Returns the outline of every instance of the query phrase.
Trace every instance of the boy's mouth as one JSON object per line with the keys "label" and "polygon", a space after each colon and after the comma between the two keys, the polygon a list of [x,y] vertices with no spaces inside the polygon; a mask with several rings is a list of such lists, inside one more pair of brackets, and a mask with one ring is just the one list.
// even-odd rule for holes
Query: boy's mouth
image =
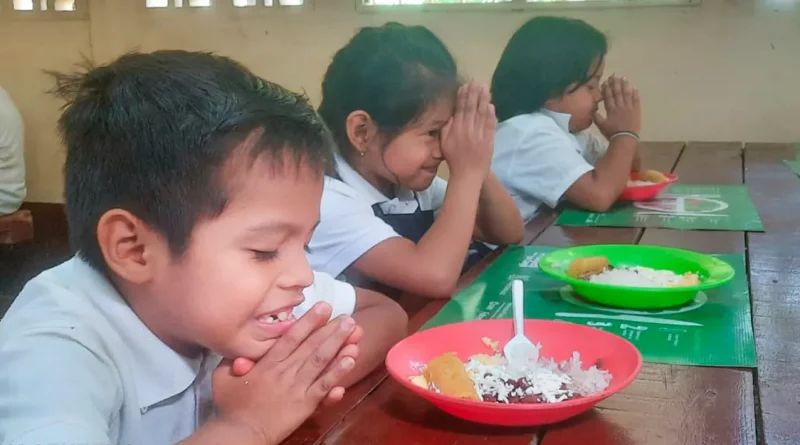
{"label": "boy's mouth", "polygon": [[293,307],[274,314],[267,314],[263,315],[258,318],[259,321],[268,324],[273,324],[290,321],[294,320]]}
{"label": "boy's mouth", "polygon": [[262,332],[261,335],[265,334],[267,336],[261,339],[274,338],[284,335],[294,324],[297,320],[294,314],[295,308],[304,302],[301,297],[289,304],[281,308],[277,308],[269,312],[263,313],[257,316],[255,320]]}
{"label": "boy's mouth", "polygon": [[256,319],[256,323],[262,333],[258,335],[258,339],[263,340],[280,337],[285,334],[294,325],[297,320],[293,313],[293,308],[288,308],[275,313],[261,315]]}

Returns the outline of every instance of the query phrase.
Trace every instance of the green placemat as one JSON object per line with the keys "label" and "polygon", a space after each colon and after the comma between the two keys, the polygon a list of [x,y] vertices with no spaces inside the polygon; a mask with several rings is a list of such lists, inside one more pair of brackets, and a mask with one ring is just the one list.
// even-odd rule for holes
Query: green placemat
{"label": "green placemat", "polygon": [[568,226],[644,227],[697,230],[763,231],[762,223],[746,187],[742,185],[683,185],[675,184],[662,193],[655,201],[619,204],[606,213],[597,213],[572,209],[564,210],[557,221],[557,225]]}
{"label": "green placemat", "polygon": [[785,160],[784,162],[796,175],[800,176],[800,160],[796,159],[797,160]]}
{"label": "green placemat", "polygon": [[[558,320],[584,324],[612,332],[629,340],[641,351],[645,361],[670,364],[737,367],[756,367],[756,359],[750,309],[750,298],[745,263],[743,255],[717,255],[735,267],[736,277],[732,283],[722,288],[699,293],[694,301],[682,307],[660,311],[639,311],[610,308],[589,302],[572,293],[568,286],[541,273],[538,268],[538,259],[555,248],[537,246],[517,247],[508,248],[472,285],[462,291],[422,328],[478,319],[512,318],[511,280],[520,279],[525,282],[525,318]],[[536,333],[528,333],[535,343]]]}

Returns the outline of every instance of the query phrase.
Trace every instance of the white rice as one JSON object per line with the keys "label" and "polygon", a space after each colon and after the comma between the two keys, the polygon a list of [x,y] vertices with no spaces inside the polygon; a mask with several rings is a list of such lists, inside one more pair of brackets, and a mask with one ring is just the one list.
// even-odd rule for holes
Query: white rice
{"label": "white rice", "polygon": [[[513,369],[502,356],[495,356],[499,364],[488,364],[473,357],[466,363],[466,369],[473,381],[479,395],[490,394],[496,395],[498,402],[509,403],[509,396],[525,397],[540,394],[544,402],[551,403],[563,401],[576,395],[589,396],[600,393],[608,387],[612,378],[611,373],[593,366],[583,370],[579,353],[574,351],[570,359],[559,364],[551,359],[540,358],[523,370]],[[532,385],[523,392],[505,382],[510,379],[517,380],[525,377]]]}
{"label": "white rice", "polygon": [[682,276],[668,270],[657,270],[650,268],[639,266],[610,269],[598,274],[592,275],[588,280],[593,283],[625,286],[636,287],[645,287],[654,288],[674,286],[680,284]]}
{"label": "white rice", "polygon": [[582,363],[578,352],[574,352],[569,360],[561,363],[560,368],[571,377],[573,390],[577,393],[584,396],[596,394],[602,392],[609,386],[611,379],[611,374],[607,371],[598,369],[595,364],[586,369],[582,369]]}

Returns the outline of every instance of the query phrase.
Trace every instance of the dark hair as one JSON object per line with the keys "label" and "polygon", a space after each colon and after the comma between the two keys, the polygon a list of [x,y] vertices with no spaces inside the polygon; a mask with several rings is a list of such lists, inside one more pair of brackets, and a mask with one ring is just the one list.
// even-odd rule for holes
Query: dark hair
{"label": "dark hair", "polygon": [[94,68],[87,62],[80,73],[69,74],[51,73],[57,84],[51,92],[67,101],[59,122],[59,129],[66,147],[65,180],[65,204],[72,246],[90,265],[103,272],[108,272],[96,236],[97,225],[102,215],[114,207],[128,210],[166,238],[173,254],[179,257],[185,250],[197,220],[221,215],[230,196],[228,162],[236,154],[248,164],[265,155],[277,171],[287,162],[310,166],[321,174],[332,168],[333,141],[327,128],[304,97],[258,77],[234,60],[208,53],[177,51],[158,51],[150,54],[130,53],[106,65]]}
{"label": "dark hair", "polygon": [[498,120],[503,121],[518,115],[532,113],[542,108],[547,100],[564,94],[569,86],[575,84],[577,88],[589,82],[594,74],[589,72],[594,62],[603,59],[607,52],[607,41],[605,35],[585,22],[580,20],[557,17],[537,17],[523,24],[512,36],[503,52],[492,79],[491,92]]}
{"label": "dark hair", "polygon": [[348,43],[335,54],[322,82],[322,101],[318,110],[332,132],[342,155],[347,159],[351,159],[354,151],[347,135],[345,125],[347,117],[354,111],[361,110],[367,112],[378,127],[379,131],[390,140],[420,116],[428,106],[446,94],[456,93],[459,83],[456,64],[443,42],[424,26],[408,26],[391,22],[382,26],[362,28]]}

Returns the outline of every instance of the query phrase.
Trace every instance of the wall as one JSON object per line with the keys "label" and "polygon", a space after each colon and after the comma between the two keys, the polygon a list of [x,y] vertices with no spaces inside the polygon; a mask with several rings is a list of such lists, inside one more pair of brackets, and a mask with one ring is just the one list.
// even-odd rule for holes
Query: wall
{"label": "wall", "polygon": [[[60,200],[60,157],[53,132],[57,104],[40,94],[46,85],[38,69],[62,67],[89,47],[97,61],[107,61],[124,51],[175,48],[211,50],[237,58],[258,73],[295,90],[304,90],[316,101],[319,95],[319,82],[332,53],[347,41],[356,28],[392,20],[429,26],[449,45],[466,74],[489,81],[498,56],[510,34],[533,13],[413,12],[363,14],[355,12],[353,0],[316,0],[313,8],[297,11],[263,11],[253,16],[223,7],[216,11],[188,10],[146,10],[143,0],[91,0],[91,22],[36,23],[36,31],[18,28],[12,34],[26,36],[24,45],[9,47],[7,23],[0,23],[0,55],[11,54],[14,64],[0,64],[0,80],[19,101],[29,127],[28,148],[31,200]],[[700,7],[587,10],[567,13],[586,20],[609,34],[612,44],[607,71],[627,74],[642,90],[645,128],[644,137],[650,140],[760,141],[771,142],[800,141],[800,95],[796,91],[800,72],[800,0],[707,0]],[[46,51],[29,42],[49,43]]]}
{"label": "wall", "polygon": [[91,55],[91,46],[89,34],[89,23],[84,21],[26,21],[16,22],[0,22],[0,86],[7,90],[21,112],[26,127],[25,146],[28,199],[34,201],[56,202],[61,200],[63,151],[55,130],[60,103],[45,92],[51,87],[50,79],[41,71],[45,69],[60,70],[68,69],[82,54]]}

